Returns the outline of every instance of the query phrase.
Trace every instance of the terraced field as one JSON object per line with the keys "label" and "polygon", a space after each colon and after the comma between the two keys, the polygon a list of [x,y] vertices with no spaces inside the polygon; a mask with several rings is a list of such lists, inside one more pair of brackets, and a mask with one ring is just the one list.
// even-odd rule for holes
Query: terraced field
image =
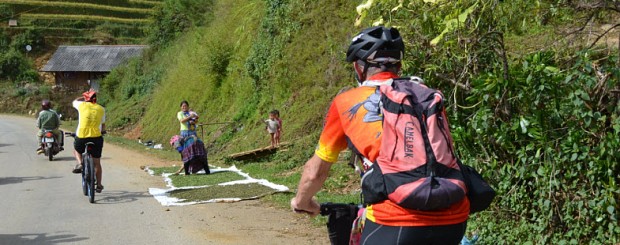
{"label": "terraced field", "polygon": [[0,27],[9,33],[14,34],[31,29],[36,29],[41,32],[47,42],[66,44],[98,43],[105,44],[132,44],[141,43],[145,35],[145,29],[156,6],[161,5],[162,1],[152,0],[0,0],[0,7],[4,6],[9,9],[12,16],[7,19],[17,19],[18,27],[8,27],[6,18],[0,18]]}

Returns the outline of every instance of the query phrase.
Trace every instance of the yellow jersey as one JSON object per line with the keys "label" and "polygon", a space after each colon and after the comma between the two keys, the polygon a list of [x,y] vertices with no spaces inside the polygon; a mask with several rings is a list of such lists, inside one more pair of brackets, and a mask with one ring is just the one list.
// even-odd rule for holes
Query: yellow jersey
{"label": "yellow jersey", "polygon": [[74,101],[72,106],[77,109],[79,116],[78,125],[76,131],[76,136],[79,138],[93,138],[102,136],[101,131],[101,127],[105,120],[105,109],[100,105],[92,102]]}

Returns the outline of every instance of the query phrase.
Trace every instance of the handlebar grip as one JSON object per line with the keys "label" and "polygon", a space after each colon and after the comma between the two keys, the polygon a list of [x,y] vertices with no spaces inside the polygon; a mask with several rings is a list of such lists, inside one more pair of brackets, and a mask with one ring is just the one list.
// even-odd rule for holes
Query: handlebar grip
{"label": "handlebar grip", "polygon": [[351,203],[337,203],[328,202],[324,203],[320,203],[320,213],[322,216],[326,216],[331,214],[332,213],[345,211],[356,212],[358,208],[359,209],[358,205]]}

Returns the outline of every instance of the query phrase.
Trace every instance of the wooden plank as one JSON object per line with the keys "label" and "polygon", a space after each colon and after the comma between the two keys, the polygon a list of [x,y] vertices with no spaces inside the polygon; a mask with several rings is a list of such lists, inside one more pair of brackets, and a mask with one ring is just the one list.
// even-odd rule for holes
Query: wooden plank
{"label": "wooden plank", "polygon": [[[280,144],[280,147],[273,148],[270,146],[265,147],[252,150],[232,154],[227,157],[234,159],[235,160],[245,160],[254,159],[275,153],[277,151],[282,147],[287,145],[289,144],[284,142]],[[282,151],[282,149],[279,150]]]}
{"label": "wooden plank", "polygon": [[244,160],[253,159],[264,156],[266,155],[275,153],[276,149],[277,148],[273,148],[270,147],[266,148],[257,149],[249,151],[237,153],[230,155],[229,157],[235,160]]}

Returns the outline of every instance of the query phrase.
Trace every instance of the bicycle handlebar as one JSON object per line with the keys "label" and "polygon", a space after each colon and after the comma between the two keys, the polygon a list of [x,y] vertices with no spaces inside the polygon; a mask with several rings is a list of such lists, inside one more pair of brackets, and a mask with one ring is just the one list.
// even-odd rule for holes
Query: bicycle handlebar
{"label": "bicycle handlebar", "polygon": [[[75,138],[77,137],[75,132],[65,132],[65,134],[64,132],[65,136],[69,136]],[[106,135],[107,134],[107,130],[106,132],[105,130],[101,132],[102,136]]]}
{"label": "bicycle handlebar", "polygon": [[321,203],[320,206],[320,214],[323,216],[327,216],[333,213],[345,211],[350,211],[355,210],[355,211],[359,208],[358,205],[351,203],[337,203],[327,202],[325,203]]}

